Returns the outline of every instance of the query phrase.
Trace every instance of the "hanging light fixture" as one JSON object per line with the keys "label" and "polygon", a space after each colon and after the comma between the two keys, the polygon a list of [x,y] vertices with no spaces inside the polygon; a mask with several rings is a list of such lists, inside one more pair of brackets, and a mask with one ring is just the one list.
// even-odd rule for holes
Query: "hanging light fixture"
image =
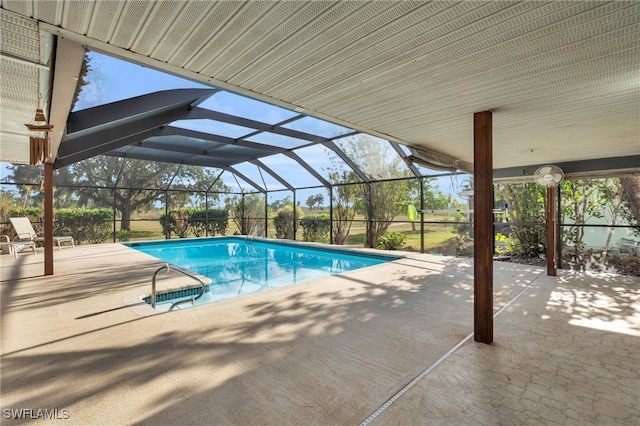
{"label": "hanging light fixture", "polygon": [[47,123],[46,118],[41,108],[37,108],[33,124],[25,124],[29,131],[30,141],[30,165],[37,165],[42,163],[50,156],[51,150],[49,135],[54,126]]}

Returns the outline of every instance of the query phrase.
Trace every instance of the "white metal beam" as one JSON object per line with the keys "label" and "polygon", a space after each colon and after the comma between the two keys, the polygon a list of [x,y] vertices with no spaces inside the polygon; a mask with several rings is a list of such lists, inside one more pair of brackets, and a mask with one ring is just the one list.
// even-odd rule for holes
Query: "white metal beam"
{"label": "white metal beam", "polygon": [[67,39],[58,37],[51,104],[49,123],[54,126],[50,136],[52,155],[44,161],[52,163],[56,158],[66,126],[83,61],[85,49],[82,45]]}

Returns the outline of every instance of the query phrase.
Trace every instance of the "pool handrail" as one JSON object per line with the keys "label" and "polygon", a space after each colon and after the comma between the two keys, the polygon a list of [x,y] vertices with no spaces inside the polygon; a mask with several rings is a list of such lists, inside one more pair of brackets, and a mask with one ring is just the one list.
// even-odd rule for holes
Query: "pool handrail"
{"label": "pool handrail", "polygon": [[166,270],[168,273],[171,269],[197,281],[201,284],[201,290],[199,294],[195,297],[192,296],[187,299],[185,299],[175,302],[170,306],[169,311],[173,310],[173,308],[182,303],[189,302],[189,301],[194,302],[203,296],[206,290],[206,284],[199,278],[189,273],[177,268],[171,266],[166,262],[165,265],[159,268],[155,271],[152,279],[151,300],[151,305],[154,310],[156,306],[156,282],[157,274],[161,271]]}

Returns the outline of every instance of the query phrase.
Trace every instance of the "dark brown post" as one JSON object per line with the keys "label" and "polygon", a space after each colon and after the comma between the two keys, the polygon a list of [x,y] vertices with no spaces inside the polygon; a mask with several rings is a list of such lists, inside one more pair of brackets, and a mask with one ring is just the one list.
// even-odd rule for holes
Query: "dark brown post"
{"label": "dark brown post", "polygon": [[53,163],[44,163],[44,275],[54,275],[53,247]]}
{"label": "dark brown post", "polygon": [[493,340],[493,202],[493,189],[492,142],[492,113],[488,111],[474,113],[474,256],[474,340],[483,343],[490,344]]}
{"label": "dark brown post", "polygon": [[556,217],[557,213],[556,198],[557,187],[547,187],[547,198],[546,221],[547,243],[547,250],[546,254],[547,260],[547,275],[552,276],[557,276],[556,255],[556,249],[557,239]]}

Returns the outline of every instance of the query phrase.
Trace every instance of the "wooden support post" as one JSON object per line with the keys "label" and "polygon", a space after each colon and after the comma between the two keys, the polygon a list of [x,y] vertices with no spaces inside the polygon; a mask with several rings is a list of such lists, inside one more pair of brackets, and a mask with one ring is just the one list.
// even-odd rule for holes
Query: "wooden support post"
{"label": "wooden support post", "polygon": [[490,344],[493,340],[493,203],[492,128],[492,113],[488,111],[474,113],[474,256],[474,341]]}
{"label": "wooden support post", "polygon": [[547,275],[552,276],[557,276],[556,256],[557,238],[556,218],[557,214],[556,195],[557,191],[557,187],[547,187],[546,229],[547,235],[547,249],[546,253],[547,263]]}
{"label": "wooden support post", "polygon": [[44,163],[44,275],[54,275],[53,247],[53,163]]}

